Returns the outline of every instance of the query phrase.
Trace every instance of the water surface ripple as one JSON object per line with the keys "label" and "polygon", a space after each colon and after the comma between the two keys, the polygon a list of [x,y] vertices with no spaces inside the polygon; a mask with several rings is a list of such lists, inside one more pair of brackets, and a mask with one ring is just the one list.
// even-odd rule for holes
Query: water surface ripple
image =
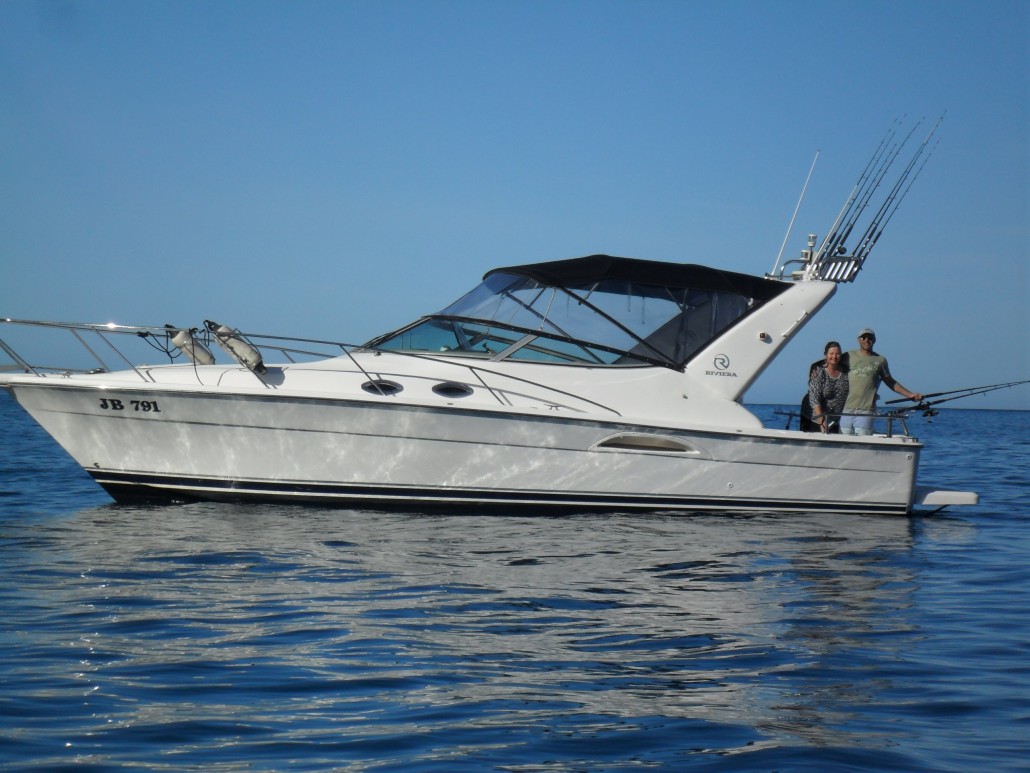
{"label": "water surface ripple", "polygon": [[[1030,570],[1027,565],[1028,414],[1018,414],[1003,461],[956,430],[940,431],[928,470],[946,486],[973,473],[986,502],[976,508],[924,517],[587,515],[571,517],[509,517],[198,504],[151,507],[115,506],[31,428],[0,455],[0,642],[0,766],[18,768],[416,771],[843,770],[1025,770],[1030,732]],[[951,423],[970,421],[964,412],[950,412]]]}

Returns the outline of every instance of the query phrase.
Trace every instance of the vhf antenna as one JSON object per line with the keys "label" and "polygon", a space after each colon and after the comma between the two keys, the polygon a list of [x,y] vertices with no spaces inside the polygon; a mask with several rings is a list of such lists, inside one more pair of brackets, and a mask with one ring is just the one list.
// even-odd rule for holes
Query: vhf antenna
{"label": "vhf antenna", "polygon": [[782,244],[772,271],[769,276],[775,276],[787,244],[799,210],[803,200],[813,172],[819,157],[820,151],[817,150],[805,181],[798,201],[789,224],[785,237]]}

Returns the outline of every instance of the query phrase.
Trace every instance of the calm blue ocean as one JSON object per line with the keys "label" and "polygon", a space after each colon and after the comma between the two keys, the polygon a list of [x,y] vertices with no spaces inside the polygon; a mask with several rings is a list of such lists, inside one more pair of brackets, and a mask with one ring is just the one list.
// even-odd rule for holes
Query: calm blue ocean
{"label": "calm blue ocean", "polygon": [[[912,418],[910,428],[925,441],[922,481],[981,492],[980,506],[915,517],[598,515],[569,517],[424,515],[274,506],[180,505],[160,507],[117,507],[4,394],[0,396],[0,768],[89,770],[630,771],[653,769],[715,771],[1027,771],[1030,753],[1030,412],[944,410],[937,419]],[[770,425],[783,424],[771,405],[755,408]]]}

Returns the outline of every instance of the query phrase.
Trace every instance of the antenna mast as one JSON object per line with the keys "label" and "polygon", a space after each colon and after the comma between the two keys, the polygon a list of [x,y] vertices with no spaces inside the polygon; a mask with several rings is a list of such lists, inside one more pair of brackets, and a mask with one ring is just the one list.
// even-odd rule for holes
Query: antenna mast
{"label": "antenna mast", "polygon": [[803,200],[813,172],[821,151],[817,150],[804,184],[785,236],[770,276],[774,276],[778,268],[791,233],[794,223]]}

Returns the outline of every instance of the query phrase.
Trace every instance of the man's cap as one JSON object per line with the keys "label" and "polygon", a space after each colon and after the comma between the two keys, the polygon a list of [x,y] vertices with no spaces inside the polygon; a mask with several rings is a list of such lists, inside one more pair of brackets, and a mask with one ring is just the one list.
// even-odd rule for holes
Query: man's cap
{"label": "man's cap", "polygon": [[870,328],[864,328],[859,332],[858,337],[861,337],[865,335],[870,335],[874,340],[876,337],[875,332]]}

